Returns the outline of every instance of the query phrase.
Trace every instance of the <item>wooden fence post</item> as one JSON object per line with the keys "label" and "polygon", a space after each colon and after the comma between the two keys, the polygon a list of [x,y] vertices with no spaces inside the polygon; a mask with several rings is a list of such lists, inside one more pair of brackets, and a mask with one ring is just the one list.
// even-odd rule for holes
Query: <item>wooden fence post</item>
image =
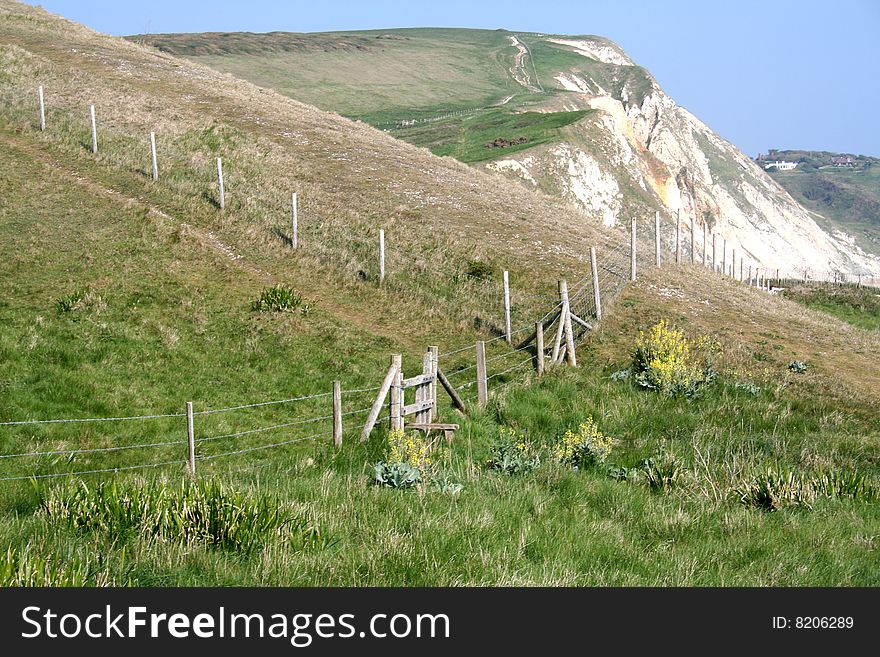
{"label": "wooden fence post", "polygon": [[748,279],[747,281],[749,286],[752,286],[752,266],[750,263],[748,271]]}
{"label": "wooden fence post", "polygon": [[[389,390],[394,391],[392,385],[401,371],[402,356],[398,354],[391,355],[391,365],[382,383],[378,394],[372,406],[360,438],[361,443],[366,441],[378,418],[385,400],[389,394]],[[391,411],[393,420],[394,406],[392,405]]]}
{"label": "wooden fence post", "polygon": [[560,288],[559,289],[560,295],[563,301],[562,312],[563,314],[561,318],[564,322],[564,326],[566,339],[566,354],[569,365],[576,367],[577,365],[574,342],[573,331],[571,316],[570,301],[568,291],[567,280],[563,279],[559,281]]}
{"label": "wooden fence post", "polygon": [[681,260],[680,246],[681,242],[681,213],[680,208],[677,212],[676,228],[675,247],[675,261],[678,265]]}
{"label": "wooden fence post", "polygon": [[634,216],[631,221],[631,268],[630,277],[631,281],[635,281],[637,277],[637,260],[636,237],[636,219]]}
{"label": "wooden fence post", "polygon": [[538,377],[543,376],[545,367],[544,350],[544,343],[543,322],[536,322],[535,326],[536,338],[536,364]]}
{"label": "wooden fence post", "polygon": [[726,237],[722,237],[722,274],[727,276],[727,271],[726,248]]}
{"label": "wooden fence post", "polygon": [[510,301],[509,278],[509,272],[506,270],[503,271],[503,295],[505,324],[506,343],[511,344],[512,340],[511,331],[511,312]]}
{"label": "wooden fence post", "polygon": [[41,84],[38,89],[39,109],[40,130],[45,132],[46,126],[45,115],[45,111],[44,94],[43,87]]}
{"label": "wooden fence post", "polygon": [[488,400],[487,378],[485,348],[485,341],[478,341],[476,344],[476,368],[477,378],[478,404],[480,408],[484,408]]}
{"label": "wooden fence post", "polygon": [[439,346],[429,346],[429,352],[431,356],[431,372],[433,379],[429,387],[432,404],[431,412],[429,422],[435,422],[438,416],[438,411],[437,407],[438,399],[438,383],[439,361]]}
{"label": "wooden fence post", "polygon": [[744,277],[744,258],[740,256],[740,266],[739,281],[743,283]]}
{"label": "wooden fence post", "polygon": [[655,215],[655,263],[657,267],[661,267],[661,253],[660,230],[660,212],[656,210]]}
{"label": "wooden fence post", "polygon": [[154,181],[158,181],[158,173],[157,154],[156,147],[155,132],[151,130],[150,135],[151,161],[152,167],[152,177]]}
{"label": "wooden fence post", "polygon": [[403,408],[405,404],[405,392],[403,386],[402,355],[394,355],[392,358],[392,365],[396,370],[390,389],[390,428],[393,430],[403,430],[405,422],[405,418],[403,414]]}
{"label": "wooden fence post", "polygon": [[380,285],[384,283],[385,275],[385,236],[384,229],[379,229],[379,281]]}
{"label": "wooden fence post", "polygon": [[712,238],[712,268],[713,272],[717,270],[717,258],[716,241],[716,235],[713,231]]}
{"label": "wooden fence post", "polygon": [[695,219],[693,215],[691,215],[690,220],[690,233],[691,237],[690,260],[691,264],[695,264],[695,241],[696,237],[695,232]]}
{"label": "wooden fence post", "polygon": [[[421,389],[421,401],[427,402],[431,402],[432,406],[419,413],[420,422],[425,423],[431,423],[434,409],[433,405],[432,390],[432,386],[430,382],[421,385],[418,389]],[[423,356],[423,375],[431,376],[433,370],[433,356],[429,348]]]}
{"label": "wooden fence post", "polygon": [[291,246],[294,251],[298,248],[298,212],[297,193],[293,191],[292,195],[291,218]]}
{"label": "wooden fence post", "polygon": [[591,247],[590,251],[593,289],[594,291],[594,300],[597,320],[601,320],[602,318],[601,296],[599,284],[596,249],[595,247]]}
{"label": "wooden fence post", "polygon": [[732,250],[731,275],[732,276],[730,277],[735,278],[736,259],[736,250],[734,247]]}
{"label": "wooden fence post", "polygon": [[707,224],[704,220],[703,225],[703,241],[702,258],[702,262],[703,266],[707,266],[707,243],[708,239],[707,232]]}
{"label": "wooden fence post", "polygon": [[337,449],[342,446],[343,435],[342,418],[341,381],[333,381],[332,387],[333,393],[332,397],[333,419],[333,439],[334,445]]}
{"label": "wooden fence post", "polygon": [[96,122],[95,110],[94,105],[90,105],[90,117],[92,136],[92,150],[93,154],[97,154],[98,150]]}
{"label": "wooden fence post", "polygon": [[192,402],[186,402],[187,433],[188,437],[188,447],[187,468],[190,475],[195,475],[195,449],[194,430],[193,407]]}
{"label": "wooden fence post", "polygon": [[218,156],[217,161],[218,187],[219,201],[220,209],[225,211],[225,195],[223,175],[222,164],[222,160]]}

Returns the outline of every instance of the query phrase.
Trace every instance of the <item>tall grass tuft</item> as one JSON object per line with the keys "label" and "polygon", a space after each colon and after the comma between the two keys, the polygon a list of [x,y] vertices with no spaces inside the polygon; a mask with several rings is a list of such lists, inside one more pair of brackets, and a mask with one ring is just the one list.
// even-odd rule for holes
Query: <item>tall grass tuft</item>
{"label": "tall grass tuft", "polygon": [[868,501],[878,499],[878,490],[864,474],[857,472],[840,472],[825,470],[815,474],[799,473],[777,466],[771,466],[737,488],[735,492],[741,503],[768,511],[776,510],[791,506],[799,506],[810,507],[819,497],[834,498],[848,498],[856,500]]}
{"label": "tall grass tuft", "polygon": [[262,290],[259,298],[252,303],[252,310],[262,312],[290,312],[299,308],[306,315],[308,306],[303,304],[303,298],[301,294],[292,288],[281,284],[273,285]]}
{"label": "tall grass tuft", "polygon": [[62,586],[81,587],[90,583],[88,569],[82,561],[75,561],[63,563],[56,560],[36,556],[27,551],[21,552],[9,547],[5,554],[0,555],[0,587],[58,587]]}
{"label": "tall grass tuft", "polygon": [[114,481],[100,483],[91,487],[83,482],[75,486],[63,486],[52,489],[43,497],[42,507],[49,520],[62,523],[79,533],[103,533],[112,539],[124,540],[138,536],[159,541],[206,545],[210,547],[245,554],[272,537],[292,543],[295,548],[304,548],[322,543],[320,533],[304,519],[287,508],[277,499],[266,497],[252,498],[228,488],[216,479],[174,486],[167,486],[156,482],[139,485],[121,485]]}

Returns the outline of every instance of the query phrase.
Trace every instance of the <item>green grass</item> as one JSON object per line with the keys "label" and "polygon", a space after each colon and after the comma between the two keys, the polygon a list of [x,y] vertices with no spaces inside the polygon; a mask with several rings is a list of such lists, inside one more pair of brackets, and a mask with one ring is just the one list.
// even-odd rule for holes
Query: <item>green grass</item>
{"label": "green grass", "polygon": [[[876,482],[879,471],[870,457],[880,446],[876,425],[853,416],[837,417],[829,406],[801,404],[782,387],[764,390],[756,397],[737,390],[726,380],[698,401],[664,397],[615,381],[589,364],[578,372],[563,371],[527,388],[510,388],[495,399],[486,413],[464,418],[454,446],[436,459],[439,474],[465,486],[458,496],[431,490],[395,490],[371,485],[370,466],[381,457],[381,437],[365,445],[351,444],[337,452],[328,445],[210,468],[199,476],[218,479],[250,499],[270,492],[310,519],[323,541],[300,551],[269,533],[254,552],[241,554],[194,543],[153,540],[139,532],[117,535],[103,531],[85,533],[45,517],[37,494],[25,486],[11,488],[6,499],[19,509],[0,524],[0,535],[16,549],[30,548],[50,559],[103,554],[101,581],[154,585],[524,585],[878,585],[874,556],[880,512],[868,499],[819,498],[809,507],[766,512],[743,504],[734,495],[735,484],[761,473],[769,462],[808,473],[817,468],[861,472]],[[497,425],[511,426],[540,445],[548,445],[567,428],[573,428],[591,414],[604,432],[620,441],[607,461],[634,470],[662,448],[682,464],[677,486],[656,492],[646,480],[615,481],[600,468],[574,471],[548,459],[528,476],[509,476],[485,468]],[[125,490],[155,485],[136,481],[119,485]]]}
{"label": "green grass", "polygon": [[302,34],[156,35],[130,37],[251,81],[320,108],[354,117],[370,117],[370,123],[378,124],[399,118],[412,118],[426,112],[430,114],[465,108],[487,106],[521,90],[507,73],[515,51],[505,33],[488,30],[452,30],[423,28],[419,29]]}
{"label": "green grass", "polygon": [[[495,376],[489,408],[459,417],[444,404],[440,418],[461,423],[454,444],[435,455],[436,479],[463,485],[395,490],[373,485],[373,465],[384,457],[382,430],[362,444],[357,439],[364,415],[346,415],[343,448],[330,445],[329,397],[194,416],[198,458],[195,483],[185,484],[186,418],[0,427],[0,454],[62,452],[0,459],[0,479],[161,464],[149,469],[0,482],[0,583],[8,585],[754,585],[877,585],[876,553],[880,514],[875,500],[822,495],[808,506],[768,512],[742,504],[735,492],[772,465],[811,477],[833,472],[832,488],[853,472],[874,487],[878,477],[876,342],[871,335],[691,267],[646,270],[618,304],[606,298],[607,319],[580,350],[578,370],[559,369],[540,381],[514,375]],[[391,353],[403,353],[407,375],[419,369],[425,346],[439,343],[442,351],[497,334],[500,299],[497,276],[483,281],[467,273],[511,270],[516,326],[526,326],[548,308],[548,281],[572,267],[572,258],[534,250],[550,229],[576,253],[606,236],[574,221],[564,208],[352,124],[271,97],[111,40],[62,27],[26,5],[15,4],[0,24],[0,93],[5,101],[0,117],[0,277],[0,406],[4,420],[182,413],[187,400],[196,411],[329,392],[335,378],[347,389],[378,386]],[[629,362],[628,350],[660,313],[691,328],[703,320],[741,360],[725,369],[718,385],[697,399],[665,398],[609,377]],[[603,433],[619,440],[603,468],[570,469],[551,462],[546,448],[591,415]],[[501,426],[511,427],[545,450],[540,466],[528,475],[510,476],[485,468]],[[311,312],[257,312],[251,304],[276,283],[300,291]],[[294,254],[282,239],[291,187],[303,193],[301,248]],[[374,229],[388,221],[394,228],[388,278],[376,286]],[[50,131],[33,130],[32,82],[37,78],[51,90]],[[81,108],[96,97],[101,110],[100,154],[91,156]],[[224,156],[229,196],[223,215],[213,205],[213,156]],[[160,184],[149,180],[145,135],[160,124]],[[440,360],[456,384],[468,381],[471,349]],[[766,369],[755,391],[740,389],[742,362]],[[373,400],[371,391],[343,395],[345,413],[361,410]],[[490,363],[494,374],[526,357],[520,353]],[[811,362],[804,374],[789,373],[784,364],[795,358]],[[679,286],[683,297],[645,294],[662,286]],[[496,340],[489,356],[506,351]]]}
{"label": "green grass", "polygon": [[806,306],[832,315],[854,326],[870,330],[880,330],[880,290],[872,287],[857,287],[853,285],[838,286],[830,284],[814,283],[812,284],[794,284],[787,287],[784,296]]}
{"label": "green grass", "polygon": [[[550,113],[538,112],[514,113],[507,109],[499,108],[461,119],[426,124],[418,127],[396,130],[391,133],[416,145],[428,148],[436,155],[448,155],[467,163],[477,162],[504,157],[513,153],[556,140],[560,129],[581,119],[589,114],[589,110]],[[510,141],[525,137],[526,142],[498,148],[488,148],[487,145],[500,138]]]}

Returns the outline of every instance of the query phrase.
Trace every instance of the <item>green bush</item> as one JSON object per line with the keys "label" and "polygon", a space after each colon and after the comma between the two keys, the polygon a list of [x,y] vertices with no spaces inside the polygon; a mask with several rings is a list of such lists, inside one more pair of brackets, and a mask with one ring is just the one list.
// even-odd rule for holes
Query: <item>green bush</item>
{"label": "green bush", "polygon": [[264,288],[261,292],[260,297],[252,303],[252,310],[262,312],[291,312],[299,308],[304,315],[308,314],[309,310],[309,304],[303,304],[303,298],[301,294],[290,287],[280,284]]}
{"label": "green bush", "polygon": [[656,455],[646,459],[643,463],[642,470],[645,480],[652,491],[662,492],[678,485],[683,472],[683,468],[673,453],[662,449]]}
{"label": "green bush", "polygon": [[496,271],[495,267],[488,263],[477,260],[468,261],[465,273],[469,277],[481,280],[492,279],[495,275]]}
{"label": "green bush", "polygon": [[579,425],[577,433],[567,430],[553,447],[552,452],[556,460],[575,469],[584,468],[604,464],[617,441],[613,438],[602,434],[591,415],[585,422]]}
{"label": "green bush", "polygon": [[493,470],[497,470],[508,475],[526,475],[539,467],[541,463],[540,452],[525,436],[516,432],[512,429],[500,427],[498,435],[490,447],[491,455],[486,463],[486,467]]}
{"label": "green bush", "polygon": [[96,306],[100,306],[103,302],[100,296],[91,291],[87,286],[74,291],[70,294],[59,298],[55,300],[55,307],[60,312],[70,312],[88,309]]}
{"label": "green bush", "polygon": [[409,463],[401,462],[392,462],[380,461],[374,465],[374,483],[380,485],[392,488],[401,488],[401,489],[414,487],[422,482],[422,474],[420,470]]}
{"label": "green bush", "polygon": [[[632,371],[635,380],[640,386],[661,392],[670,396],[681,394],[694,397],[703,387],[713,383],[717,375],[711,364],[712,357],[720,348],[718,344],[706,336],[694,341],[688,340],[680,330],[670,328],[665,320],[661,320],[646,334],[642,331],[632,354]],[[699,365],[699,356],[703,357],[703,365]]]}

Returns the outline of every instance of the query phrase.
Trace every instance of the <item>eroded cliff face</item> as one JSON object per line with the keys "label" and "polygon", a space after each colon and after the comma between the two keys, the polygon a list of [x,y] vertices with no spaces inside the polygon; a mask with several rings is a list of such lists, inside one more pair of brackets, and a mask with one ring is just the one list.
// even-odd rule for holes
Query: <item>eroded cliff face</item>
{"label": "eroded cliff face", "polygon": [[825,233],[806,210],[744,154],[686,110],[678,106],[643,69],[636,68],[622,50],[605,40],[549,40],[584,56],[591,65],[583,71],[560,71],[554,80],[565,92],[547,102],[547,111],[593,108],[594,113],[563,131],[563,142],[530,150],[517,157],[488,165],[570,199],[591,219],[609,225],[628,222],[632,215],[649,220],[658,209],[670,225],[681,212],[685,244],[690,242],[690,220],[694,217],[697,252],[702,253],[703,226],[731,251],[751,265],[794,273],[809,269],[818,272],[835,270],[864,274],[880,272],[880,259],[859,249],[848,235]]}

